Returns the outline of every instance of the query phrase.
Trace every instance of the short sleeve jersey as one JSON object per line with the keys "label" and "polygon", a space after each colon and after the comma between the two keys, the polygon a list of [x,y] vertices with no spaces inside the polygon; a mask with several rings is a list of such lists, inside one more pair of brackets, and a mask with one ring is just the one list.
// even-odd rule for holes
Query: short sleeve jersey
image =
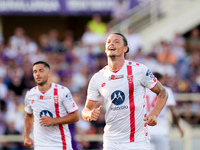
{"label": "short sleeve jersey", "polygon": [[126,60],[123,66],[117,73],[110,71],[108,66],[105,67],[97,73],[92,77],[89,84],[88,91],[87,99],[93,101],[97,101],[103,98],[106,108],[106,112],[105,117],[106,125],[104,129],[104,140],[118,142],[130,142],[143,141],[148,138],[147,128],[143,119],[145,116],[144,106],[145,104],[145,88],[152,88],[157,84],[157,80],[150,71],[145,65],[130,61]]}
{"label": "short sleeve jersey", "polygon": [[26,93],[25,100],[25,111],[30,114],[32,114],[33,112],[34,118],[34,125],[33,129],[34,139],[34,144],[35,150],[39,149],[58,150],[71,150],[71,136],[70,132],[68,128],[68,124],[59,124],[48,126],[41,126],[39,122],[39,118],[40,119],[42,115],[52,117],[54,118],[59,117],[63,117],[77,110],[78,108],[75,102],[72,97],[71,93],[68,88],[65,87],[58,84],[52,83],[51,84],[51,88],[43,94],[44,93],[40,92],[37,86],[33,88]]}
{"label": "short sleeve jersey", "polygon": [[[168,135],[169,133],[169,129],[167,115],[168,106],[174,106],[176,105],[176,101],[172,90],[171,89],[171,88],[164,86],[168,93],[168,98],[166,104],[163,108],[159,115],[158,114],[157,121],[157,125],[155,126],[149,126],[149,134],[152,135]],[[147,111],[148,115],[150,112],[154,107],[157,99],[157,95],[151,91],[149,90],[148,89],[146,93]]]}

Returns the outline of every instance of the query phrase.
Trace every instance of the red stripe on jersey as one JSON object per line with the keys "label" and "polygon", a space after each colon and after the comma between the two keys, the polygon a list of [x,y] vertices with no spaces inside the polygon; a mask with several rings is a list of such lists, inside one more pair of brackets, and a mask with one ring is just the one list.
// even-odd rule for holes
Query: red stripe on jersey
{"label": "red stripe on jersey", "polygon": [[129,97],[130,113],[130,131],[131,129],[130,136],[130,142],[134,142],[135,126],[135,111],[134,96],[133,94],[134,90],[133,76],[132,73],[132,66],[127,65],[127,72],[128,76],[127,76],[129,87]]}
{"label": "red stripe on jersey", "polygon": [[[59,105],[58,100],[55,100],[55,98],[58,98],[58,89],[54,88],[54,101],[56,113],[56,117],[60,117],[59,112]],[[68,149],[66,148],[67,146],[65,138],[65,133],[64,132],[63,125],[61,124],[59,124],[59,128],[61,135],[62,142],[63,146],[63,150],[64,150]]]}

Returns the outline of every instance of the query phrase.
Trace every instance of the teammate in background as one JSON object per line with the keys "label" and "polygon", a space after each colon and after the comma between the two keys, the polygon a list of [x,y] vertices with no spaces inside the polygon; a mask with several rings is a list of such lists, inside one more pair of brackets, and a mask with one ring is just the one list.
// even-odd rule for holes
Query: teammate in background
{"label": "teammate in background", "polygon": [[68,124],[73,123],[79,120],[78,108],[75,102],[72,97],[71,93],[68,88],[55,83],[50,82],[50,77],[51,73],[49,64],[43,61],[39,61],[33,64],[33,76],[37,85],[33,88],[27,92],[25,99],[25,112],[26,110],[24,125],[24,145],[27,147],[31,147],[33,144],[33,140],[29,137],[29,133],[30,133],[33,126],[34,148],[36,150],[72,150],[71,141],[71,137],[70,132],[68,128]]}
{"label": "teammate in background", "polygon": [[[106,109],[105,119],[106,125],[104,129],[103,142],[103,150],[120,150],[124,149],[129,150],[150,150],[150,145],[149,138],[147,130],[147,125],[153,126],[157,124],[157,117],[164,106],[168,97],[165,89],[162,85],[154,76],[146,66],[132,61],[125,60],[126,54],[129,50],[127,40],[122,34],[118,33],[113,33],[107,38],[105,46],[105,50],[107,57],[108,61],[108,65],[106,66],[92,77],[89,84],[86,103],[84,108],[82,111],[82,116],[84,120],[91,121],[95,121],[98,119],[100,112],[102,108],[102,104],[96,109],[98,101],[102,98],[104,101]],[[149,115],[145,115],[145,88],[149,88],[158,95],[158,99],[154,108]]]}
{"label": "teammate in background", "polygon": [[[176,103],[173,92],[171,89],[171,88],[164,86],[168,93],[168,99],[166,103],[166,104],[157,118],[157,125],[152,127],[149,127],[150,141],[152,150],[170,150],[169,145],[169,129],[167,115],[167,108],[169,108],[171,112],[173,119],[174,122],[177,126],[180,132],[182,138],[184,134],[184,133],[179,124],[178,118],[175,113],[174,108],[174,107],[176,104]],[[147,104],[147,113],[149,114],[154,107],[155,104],[157,100],[157,95],[149,90],[147,90],[147,96],[146,94]],[[165,80],[164,76],[159,73],[156,72],[152,74],[159,80],[161,84],[164,84]]]}

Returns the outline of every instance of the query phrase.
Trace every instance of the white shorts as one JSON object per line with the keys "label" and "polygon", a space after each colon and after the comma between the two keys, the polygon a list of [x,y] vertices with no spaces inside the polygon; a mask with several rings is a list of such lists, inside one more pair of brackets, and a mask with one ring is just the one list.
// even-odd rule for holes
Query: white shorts
{"label": "white shorts", "polygon": [[[46,147],[36,146],[35,145],[34,150],[63,150],[63,148],[61,147],[50,147],[52,146]],[[71,146],[72,145],[67,145],[67,146],[66,150],[73,150]]]}
{"label": "white shorts", "polygon": [[132,142],[116,142],[104,141],[103,148],[103,150],[151,150],[150,146],[150,142],[148,141]]}
{"label": "white shorts", "polygon": [[154,150],[169,150],[170,149],[169,146],[169,137],[168,136],[160,135],[151,135],[150,144],[151,142],[151,149]]}

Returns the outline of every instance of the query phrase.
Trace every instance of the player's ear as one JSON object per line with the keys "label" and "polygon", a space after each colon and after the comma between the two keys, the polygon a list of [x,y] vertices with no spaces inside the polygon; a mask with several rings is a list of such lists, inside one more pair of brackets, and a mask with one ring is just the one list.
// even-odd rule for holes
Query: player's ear
{"label": "player's ear", "polygon": [[49,78],[50,77],[52,73],[49,69],[48,74]]}
{"label": "player's ear", "polygon": [[124,51],[124,53],[128,53],[129,51],[129,47],[127,46],[125,46]]}

